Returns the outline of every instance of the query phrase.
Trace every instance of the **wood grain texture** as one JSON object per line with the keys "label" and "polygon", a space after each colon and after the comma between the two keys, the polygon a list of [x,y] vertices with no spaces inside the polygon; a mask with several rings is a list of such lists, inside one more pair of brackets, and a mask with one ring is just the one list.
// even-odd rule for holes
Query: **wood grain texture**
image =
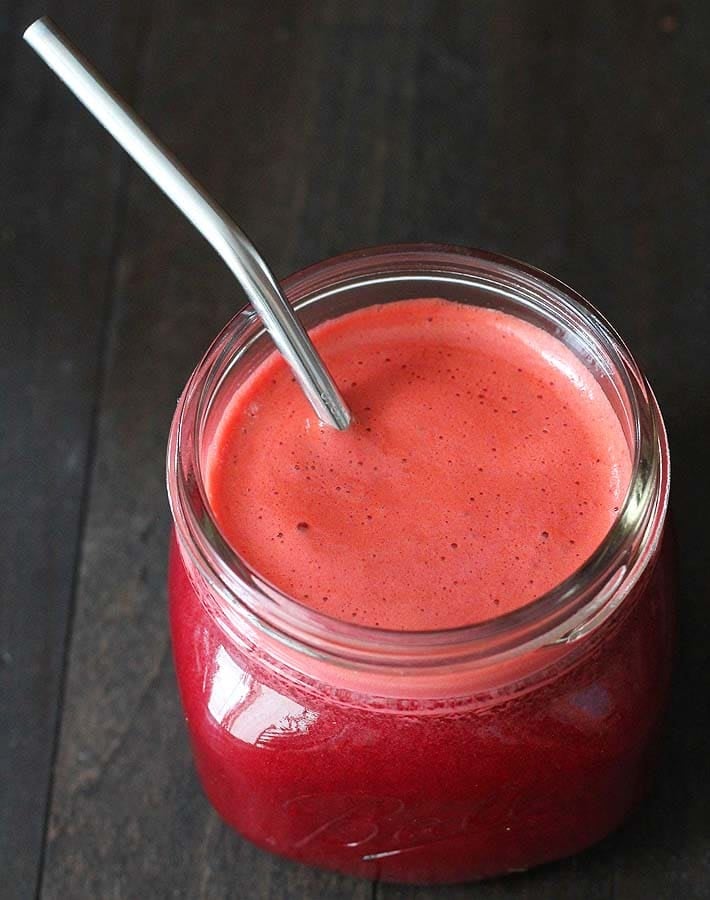
{"label": "wood grain texture", "polygon": [[[22,29],[42,11],[40,3],[4,4],[2,24],[2,128],[0,132],[0,297],[0,337],[2,364],[0,371],[0,499],[3,552],[0,559],[0,893],[4,897],[33,897],[40,865],[52,760],[54,752],[75,566],[81,526],[86,475],[91,455],[91,429],[118,226],[123,166],[115,148],[95,140],[95,133],[75,113],[73,104],[20,39]],[[134,22],[123,3],[123,12],[111,11],[98,27],[73,16],[67,3],[67,15],[79,42],[90,33],[96,59],[131,89],[136,61],[129,45],[140,25],[140,14]]]}
{"label": "wood grain texture", "polygon": [[[164,590],[168,514],[163,481],[165,439],[178,392],[209,341],[243,300],[230,275],[173,209],[70,99],[27,62],[2,61],[11,81],[1,153],[14,177],[9,194],[24,228],[0,234],[15,260],[8,285],[22,285],[23,307],[7,312],[17,366],[1,376],[23,401],[7,421],[8,473],[2,484],[11,537],[2,583],[11,603],[0,608],[11,664],[0,671],[12,739],[0,743],[0,766],[22,773],[15,783],[1,783],[0,858],[22,897],[31,894],[39,864],[77,542],[81,532],[75,603],[41,892],[43,897],[328,898],[428,898],[698,900],[710,894],[707,810],[710,800],[710,707],[699,700],[710,667],[707,568],[710,306],[707,302],[709,218],[705,160],[710,146],[707,98],[710,7],[703,3],[422,0],[289,2],[123,1],[105,18],[81,21],[80,4],[66,3],[60,21],[134,102],[153,128],[247,230],[281,274],[327,255],[379,241],[430,240],[481,246],[526,259],[572,283],[616,323],[652,379],[669,426],[674,464],[674,503],[681,562],[680,652],[663,769],[652,797],[618,833],[572,860],[485,884],[423,889],[371,884],[291,865],[253,848],[222,825],[200,793],[192,768],[170,660]],[[27,708],[39,726],[30,733],[16,716]],[[17,667],[14,647],[29,661]]]}

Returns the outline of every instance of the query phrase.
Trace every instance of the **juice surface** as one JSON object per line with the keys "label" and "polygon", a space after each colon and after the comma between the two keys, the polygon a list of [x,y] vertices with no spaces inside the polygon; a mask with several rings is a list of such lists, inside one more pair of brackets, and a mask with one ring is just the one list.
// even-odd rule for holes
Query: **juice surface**
{"label": "juice surface", "polygon": [[447,628],[481,621],[525,605],[572,574],[600,544],[614,520],[629,484],[631,462],[622,429],[606,396],[589,372],[561,342],[534,326],[501,312],[435,299],[419,299],[365,308],[320,325],[311,334],[357,420],[345,433],[320,425],[280,356],[273,354],[237,390],[206,454],[206,484],[213,513],[226,538],[260,576],[307,606],[344,620],[381,628],[420,630]]}

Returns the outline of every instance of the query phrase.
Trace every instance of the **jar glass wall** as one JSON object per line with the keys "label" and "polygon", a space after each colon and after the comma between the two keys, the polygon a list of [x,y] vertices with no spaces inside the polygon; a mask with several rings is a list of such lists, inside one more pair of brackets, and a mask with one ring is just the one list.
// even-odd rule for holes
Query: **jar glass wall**
{"label": "jar glass wall", "polygon": [[307,327],[370,304],[419,297],[437,297],[495,308],[529,321],[556,336],[584,363],[607,395],[625,434],[633,464],[631,484],[617,520],[598,551],[565,582],[521,609],[473,626],[434,632],[390,632],[342,622],[307,608],[268,585],[223,540],[206,499],[201,462],[232,393],[273,349],[254,313],[242,311],[222,332],[193,374],[175,413],[168,454],[168,488],[175,525],[170,567],[171,628],[178,680],[199,774],[208,797],[226,821],[260,846],[308,863],[387,880],[426,882],[457,881],[521,869],[572,853],[597,840],[618,824],[644,790],[652,762],[669,676],[672,635],[672,596],[663,531],[668,492],[668,453],[662,422],[653,395],[625,346],[598,313],[566,286],[523,264],[475,251],[419,245],[368,250],[325,261],[287,279],[285,289]]}

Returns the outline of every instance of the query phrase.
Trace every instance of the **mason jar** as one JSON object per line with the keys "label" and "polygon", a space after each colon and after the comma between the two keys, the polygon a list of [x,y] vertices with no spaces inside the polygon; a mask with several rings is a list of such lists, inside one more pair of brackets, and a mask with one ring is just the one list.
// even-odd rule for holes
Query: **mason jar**
{"label": "mason jar", "polygon": [[307,328],[367,305],[431,296],[501,310],[550,332],[573,352],[603,389],[623,430],[632,463],[630,486],[613,526],[592,556],[567,579],[525,606],[477,624],[437,631],[395,632],[339,620],[307,607],[268,584],[225,541],[210,508],[204,484],[204,455],[234,391],[274,349],[254,312],[243,308],[223,330],[194,371],[177,406],[169,438],[167,480],[174,525],[169,574],[170,617],[176,673],[199,777],[209,801],[228,824],[260,847],[296,860],[354,875],[403,882],[452,882],[516,871],[577,852],[616,828],[643,793],[652,769],[669,679],[673,631],[673,601],[668,542],[663,539],[669,487],[668,447],[660,412],[647,382],[625,345],[601,315],[570,288],[528,265],[480,251],[430,245],[407,245],[369,249],[323,261],[286,279],[283,289]]}

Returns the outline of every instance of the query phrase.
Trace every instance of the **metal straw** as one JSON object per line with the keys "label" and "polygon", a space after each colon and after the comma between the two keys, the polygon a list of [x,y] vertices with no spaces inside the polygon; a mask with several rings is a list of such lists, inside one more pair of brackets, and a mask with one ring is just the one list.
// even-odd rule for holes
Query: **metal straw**
{"label": "metal straw", "polygon": [[249,239],[157,140],[132,110],[119,98],[49,19],[44,16],[26,29],[24,38],[55,73],[213,246],[238,279],[277,347],[288,363],[319,419],[327,425],[343,430],[350,424],[351,415],[333,380],[305,330],[288,304],[268,266]]}

